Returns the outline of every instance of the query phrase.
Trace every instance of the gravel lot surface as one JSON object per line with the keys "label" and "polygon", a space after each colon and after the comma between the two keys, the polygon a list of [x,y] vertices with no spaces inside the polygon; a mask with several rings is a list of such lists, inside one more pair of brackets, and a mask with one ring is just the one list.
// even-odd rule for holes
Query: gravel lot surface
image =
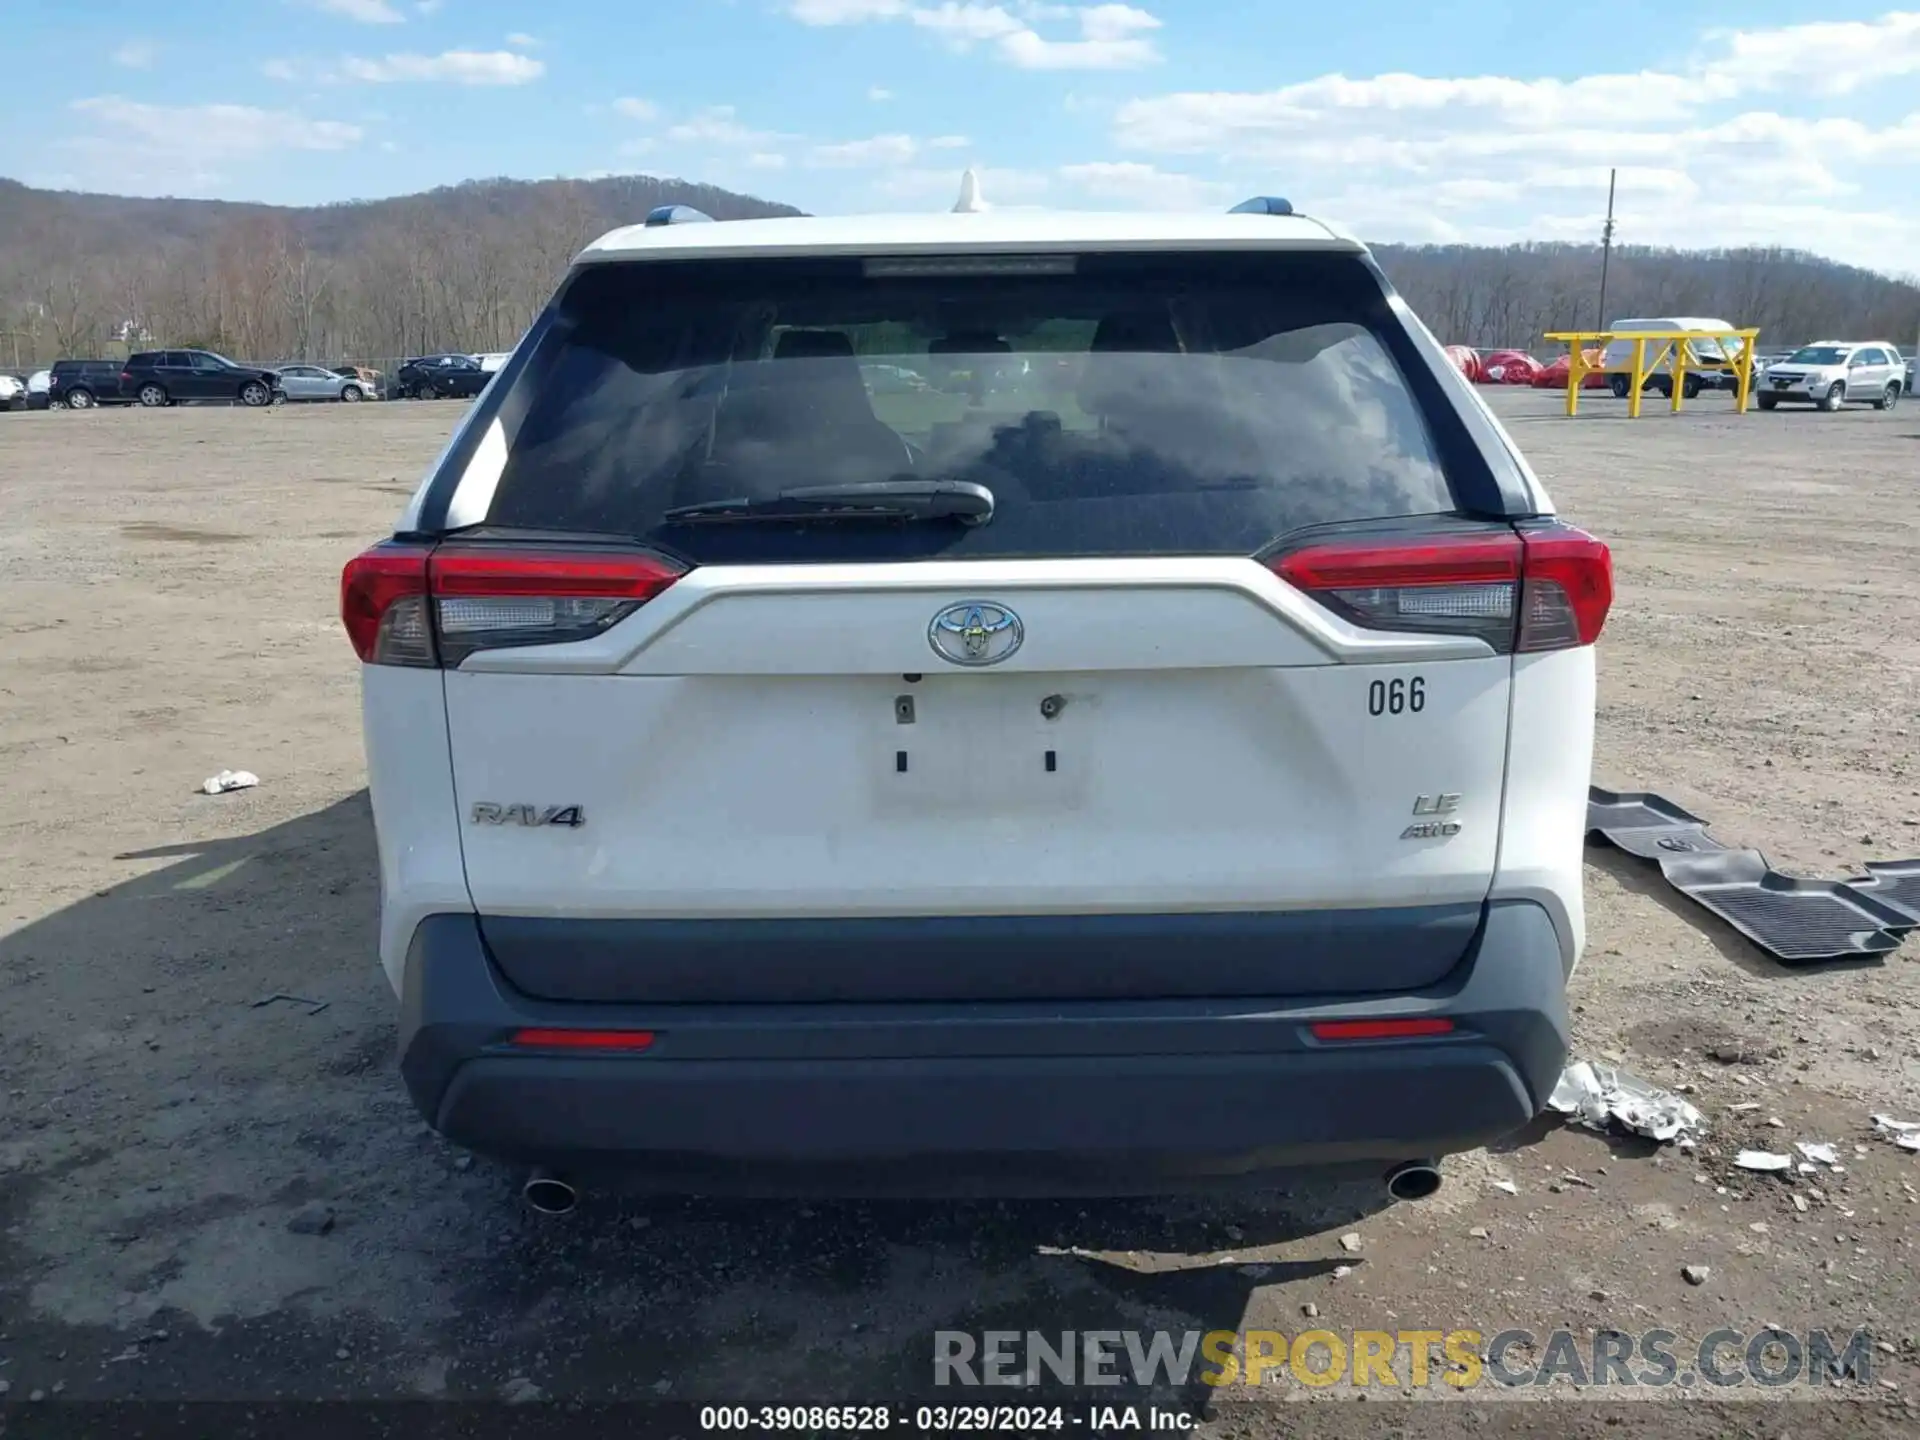
{"label": "gravel lot surface", "polygon": [[[558,1222],[522,1211],[515,1176],[457,1153],[418,1123],[394,1071],[392,998],[374,960],[376,889],[352,655],[335,618],[340,563],[385,530],[458,413],[446,404],[0,416],[0,1377],[7,1403],[29,1398],[514,1397],[878,1400],[926,1386],[936,1330],[1503,1330],[1675,1331],[1684,1370],[1694,1341],[1719,1327],[1876,1332],[1868,1384],[1722,1392],[1678,1385],[1602,1412],[1594,1388],[1540,1387],[1551,1402],[1352,1404],[1353,1388],[1282,1385],[1279,1395],[1316,1403],[1314,1430],[1570,1434],[1911,1433],[1920,1396],[1920,1299],[1914,1283],[1920,1156],[1872,1137],[1871,1112],[1920,1120],[1920,936],[1880,965],[1788,971],[1675,895],[1640,861],[1589,850],[1589,951],[1573,985],[1577,1051],[1689,1089],[1712,1128],[1695,1153],[1550,1126],[1447,1163],[1448,1185],[1433,1200],[1385,1207],[1372,1187],[1128,1204],[761,1204],[588,1199]],[[1547,393],[1497,391],[1494,400],[1566,515],[1614,544],[1619,595],[1602,647],[1597,783],[1662,792],[1796,874],[1847,876],[1864,860],[1920,856],[1920,403],[1892,412],[1734,414],[1720,396],[1632,422],[1608,399],[1570,423]],[[1218,1433],[1276,1434],[1304,1412],[1193,1383],[1158,1395]],[[1793,1140],[1834,1142],[1844,1173],[1748,1175],[1730,1165],[1738,1148],[1789,1149]],[[220,768],[257,771],[259,789],[215,798],[195,793]]]}

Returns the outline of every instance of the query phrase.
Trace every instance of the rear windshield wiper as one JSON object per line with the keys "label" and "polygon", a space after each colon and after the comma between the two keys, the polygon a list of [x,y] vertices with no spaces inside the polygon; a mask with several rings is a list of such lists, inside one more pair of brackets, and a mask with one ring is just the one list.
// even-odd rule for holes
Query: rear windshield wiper
{"label": "rear windshield wiper", "polygon": [[667,524],[811,522],[830,521],[956,519],[970,527],[987,523],[994,514],[994,495],[986,486],[966,481],[907,478],[870,483],[789,488],[767,497],[731,497],[675,507],[663,512],[662,521]]}

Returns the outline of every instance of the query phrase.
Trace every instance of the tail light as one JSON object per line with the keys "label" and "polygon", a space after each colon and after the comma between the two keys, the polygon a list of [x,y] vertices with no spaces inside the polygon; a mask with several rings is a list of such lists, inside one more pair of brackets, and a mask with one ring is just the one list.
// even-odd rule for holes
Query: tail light
{"label": "tail light", "polygon": [[513,1033],[512,1042],[515,1046],[529,1048],[635,1052],[650,1048],[655,1039],[654,1032],[629,1030],[589,1030],[550,1028],[522,1028]]}
{"label": "tail light", "polygon": [[1314,1038],[1323,1041],[1356,1041],[1427,1037],[1453,1033],[1455,1026],[1451,1019],[1443,1017],[1411,1017],[1395,1019],[1324,1021],[1310,1023],[1309,1029]]}
{"label": "tail light", "polygon": [[669,587],[684,571],[662,557],[646,553],[389,544],[374,547],[348,563],[342,577],[342,621],[361,660],[371,664],[454,668],[476,650],[574,642],[599,634]]}
{"label": "tail light", "polygon": [[1344,541],[1308,546],[1272,560],[1274,572],[1354,623],[1372,629],[1478,636],[1499,653],[1544,651],[1590,644],[1600,635],[1612,600],[1611,559],[1606,544],[1570,526],[1554,525],[1490,535],[1447,535],[1385,541]]}

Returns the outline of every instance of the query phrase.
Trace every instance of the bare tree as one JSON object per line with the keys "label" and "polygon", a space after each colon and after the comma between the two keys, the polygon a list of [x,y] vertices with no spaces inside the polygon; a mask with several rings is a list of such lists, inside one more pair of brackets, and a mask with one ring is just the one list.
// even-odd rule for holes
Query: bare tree
{"label": "bare tree", "polygon": [[88,356],[97,349],[106,327],[102,298],[92,279],[76,266],[68,266],[48,276],[40,295],[41,309],[49,324],[53,346],[61,355]]}

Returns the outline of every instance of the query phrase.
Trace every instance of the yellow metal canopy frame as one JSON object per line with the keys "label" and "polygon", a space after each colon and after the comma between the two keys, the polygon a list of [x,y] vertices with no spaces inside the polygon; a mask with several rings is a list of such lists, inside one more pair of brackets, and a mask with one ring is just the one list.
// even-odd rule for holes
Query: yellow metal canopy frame
{"label": "yellow metal canopy frame", "polygon": [[[1640,416],[1643,384],[1648,377],[1664,370],[1671,374],[1671,410],[1678,413],[1683,407],[1686,375],[1690,369],[1719,371],[1731,367],[1736,377],[1736,410],[1745,414],[1749,404],[1758,328],[1731,330],[1701,330],[1554,332],[1543,337],[1569,345],[1567,415],[1576,415],[1585,377],[1595,372],[1629,374],[1628,413],[1632,419]],[[1585,363],[1585,347],[1598,343],[1604,360],[1607,346],[1616,341],[1632,341],[1630,365],[1618,367]],[[1714,340],[1726,358],[1725,363],[1703,362],[1692,353],[1694,343]]]}

